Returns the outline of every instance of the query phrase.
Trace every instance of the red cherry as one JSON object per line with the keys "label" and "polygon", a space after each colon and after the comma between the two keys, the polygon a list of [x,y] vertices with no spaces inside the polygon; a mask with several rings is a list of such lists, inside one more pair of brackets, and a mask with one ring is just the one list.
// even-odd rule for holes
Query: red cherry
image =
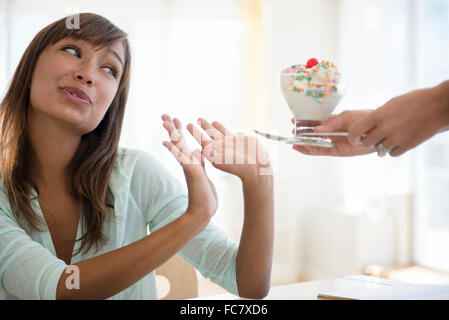
{"label": "red cherry", "polygon": [[312,58],[308,60],[306,66],[307,68],[311,68],[316,65],[319,64],[318,60],[316,58]]}

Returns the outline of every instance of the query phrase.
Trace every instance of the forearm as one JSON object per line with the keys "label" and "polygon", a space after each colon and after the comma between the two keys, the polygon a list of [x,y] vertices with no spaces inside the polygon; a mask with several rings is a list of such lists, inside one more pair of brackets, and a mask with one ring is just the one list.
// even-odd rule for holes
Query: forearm
{"label": "forearm", "polygon": [[181,249],[197,234],[204,228],[207,222],[201,222],[194,219],[185,213],[185,214],[164,227],[137,241],[129,245],[93,258],[88,259],[75,264],[79,269],[79,275],[80,285],[79,289],[67,289],[65,283],[70,274],[63,273],[58,283],[57,294],[57,299],[106,299],[122,291],[130,286],[161,265]]}
{"label": "forearm", "polygon": [[435,91],[437,96],[437,101],[441,103],[442,115],[441,113],[442,129],[439,131],[441,132],[449,130],[449,80],[446,80],[434,88]]}
{"label": "forearm", "polygon": [[270,286],[271,270],[273,254],[274,224],[274,208],[273,175],[258,175],[253,181],[243,181],[244,207],[244,218],[243,227],[236,260],[237,280],[239,292],[240,296],[251,298],[262,298],[268,293]]}

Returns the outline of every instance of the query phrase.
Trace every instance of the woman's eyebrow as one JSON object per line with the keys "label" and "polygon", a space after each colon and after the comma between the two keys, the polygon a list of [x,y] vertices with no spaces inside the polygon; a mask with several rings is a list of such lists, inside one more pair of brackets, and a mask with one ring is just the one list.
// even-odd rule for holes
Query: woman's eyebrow
{"label": "woman's eyebrow", "polygon": [[112,54],[120,63],[123,69],[123,63],[118,53],[114,50],[109,48],[108,51],[108,53]]}

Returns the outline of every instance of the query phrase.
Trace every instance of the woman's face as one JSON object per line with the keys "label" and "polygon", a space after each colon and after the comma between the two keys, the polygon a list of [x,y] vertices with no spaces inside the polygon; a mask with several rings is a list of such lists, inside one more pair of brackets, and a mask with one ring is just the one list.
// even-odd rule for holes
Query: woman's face
{"label": "woman's face", "polygon": [[[65,38],[52,45],[48,46],[39,57],[32,78],[30,92],[30,98],[32,114],[41,113],[57,121],[67,129],[74,130],[81,135],[89,132],[95,129],[103,118],[116,94],[122,73],[125,53],[122,43],[118,41],[109,47],[105,46],[101,49],[95,48],[87,41]],[[79,96],[85,94],[84,100],[72,95],[75,90],[80,90],[84,93],[77,91]]]}

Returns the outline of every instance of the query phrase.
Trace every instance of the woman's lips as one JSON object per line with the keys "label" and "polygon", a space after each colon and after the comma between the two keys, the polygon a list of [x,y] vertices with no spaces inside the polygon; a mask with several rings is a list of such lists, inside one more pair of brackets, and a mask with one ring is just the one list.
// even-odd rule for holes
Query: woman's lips
{"label": "woman's lips", "polygon": [[68,90],[64,88],[63,90],[68,99],[77,104],[81,105],[85,105],[90,103],[89,100],[85,99],[86,98],[77,97],[71,94]]}

